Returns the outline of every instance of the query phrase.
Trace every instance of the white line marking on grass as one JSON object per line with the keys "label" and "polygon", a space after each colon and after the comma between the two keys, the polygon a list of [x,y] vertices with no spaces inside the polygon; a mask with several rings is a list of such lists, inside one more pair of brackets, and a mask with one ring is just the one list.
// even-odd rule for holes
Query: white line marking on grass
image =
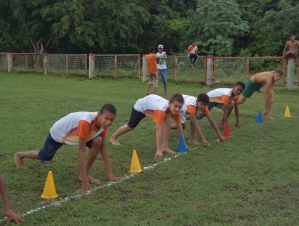
{"label": "white line marking on grass", "polygon": [[[85,195],[88,195],[97,190],[112,186],[113,185],[117,184],[134,177],[138,173],[132,173],[128,175],[126,175],[119,180],[121,181],[113,182],[109,182],[99,186],[93,188],[87,192],[83,194],[74,195],[61,199],[58,201],[54,201],[49,204],[45,205],[42,206],[35,209],[32,209],[23,214],[23,216],[26,216],[37,212],[41,210],[45,209],[49,207],[55,206],[59,206],[64,203],[66,203],[72,200],[77,199]],[[173,156],[174,157],[169,158],[165,158],[158,162],[152,165],[145,167],[143,167],[144,172],[145,171],[154,169],[155,167],[166,162],[168,162],[177,157],[181,155],[182,155],[182,153],[178,153]],[[0,220],[0,222],[2,222],[7,219],[6,218],[6,216],[4,219]],[[197,147],[196,147],[189,150],[190,151],[197,149]]]}

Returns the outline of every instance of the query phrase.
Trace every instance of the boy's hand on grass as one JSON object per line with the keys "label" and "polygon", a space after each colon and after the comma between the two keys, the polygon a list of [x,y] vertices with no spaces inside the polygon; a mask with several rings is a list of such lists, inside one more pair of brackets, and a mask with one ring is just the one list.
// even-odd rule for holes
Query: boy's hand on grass
{"label": "boy's hand on grass", "polygon": [[6,218],[7,216],[6,224],[4,225],[8,225],[12,220],[16,222],[16,223],[20,223],[21,222],[25,219],[24,216],[19,215],[15,213],[11,208],[10,210],[6,211]]}
{"label": "boy's hand on grass", "polygon": [[210,146],[210,145],[207,140],[203,139],[205,140],[202,140],[204,146],[206,147]]}
{"label": "boy's hand on grass", "polygon": [[159,159],[162,158],[163,155],[161,149],[159,152],[159,150],[156,152],[155,159]]}
{"label": "boy's hand on grass", "polygon": [[219,139],[222,143],[223,142],[225,141],[225,137],[221,135],[220,134]]}
{"label": "boy's hand on grass", "polygon": [[111,182],[115,182],[120,181],[120,178],[119,177],[115,177],[112,175],[113,176],[109,176],[108,180]]}

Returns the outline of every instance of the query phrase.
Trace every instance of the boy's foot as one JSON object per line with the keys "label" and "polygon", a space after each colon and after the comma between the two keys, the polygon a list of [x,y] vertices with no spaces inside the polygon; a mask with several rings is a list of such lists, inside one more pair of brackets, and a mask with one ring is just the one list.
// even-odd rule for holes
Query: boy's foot
{"label": "boy's foot", "polygon": [[269,119],[273,120],[274,118],[271,116],[263,116],[263,119]]}
{"label": "boy's foot", "polygon": [[148,91],[147,93],[146,91],[146,95],[149,95]]}
{"label": "boy's foot", "polygon": [[[88,179],[89,183],[95,184],[99,184],[102,182],[98,179],[96,179],[94,178],[89,175],[88,174]],[[81,178],[79,175],[79,180],[81,180]]]}
{"label": "boy's foot", "polygon": [[167,96],[167,93],[164,93],[165,96]]}
{"label": "boy's foot", "polygon": [[19,168],[28,169],[28,167],[24,164],[23,160],[24,159],[17,154],[19,153],[15,153],[14,157],[15,163],[18,169]]}
{"label": "boy's foot", "polygon": [[224,129],[224,124],[221,124],[221,123],[216,126],[220,129]]}
{"label": "boy's foot", "polygon": [[199,145],[200,143],[195,139],[189,139],[188,142],[194,144]]}
{"label": "boy's foot", "polygon": [[112,145],[121,145],[119,142],[116,138],[110,137],[110,141]]}
{"label": "boy's foot", "polygon": [[194,68],[194,64],[192,62],[191,67]]}
{"label": "boy's foot", "polygon": [[173,151],[168,147],[164,149],[163,152],[167,152],[173,154],[177,153]]}

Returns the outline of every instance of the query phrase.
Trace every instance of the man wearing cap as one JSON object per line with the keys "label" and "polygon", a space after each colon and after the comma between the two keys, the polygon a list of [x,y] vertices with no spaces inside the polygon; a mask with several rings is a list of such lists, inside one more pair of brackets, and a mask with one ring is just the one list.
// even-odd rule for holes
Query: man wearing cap
{"label": "man wearing cap", "polygon": [[165,51],[163,51],[163,45],[160,44],[158,47],[158,52],[156,54],[159,59],[158,64],[157,62],[158,72],[158,76],[161,75],[162,81],[164,85],[164,95],[167,96],[167,74],[166,70],[167,68],[166,63],[167,55]]}

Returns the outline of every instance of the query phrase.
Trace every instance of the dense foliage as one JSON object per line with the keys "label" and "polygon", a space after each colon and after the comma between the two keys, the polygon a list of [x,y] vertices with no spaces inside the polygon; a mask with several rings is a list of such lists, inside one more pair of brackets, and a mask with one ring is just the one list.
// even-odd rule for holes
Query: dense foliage
{"label": "dense foliage", "polygon": [[0,52],[10,51],[19,52],[80,53],[84,52],[105,53],[146,53],[149,46],[153,45],[164,44],[166,51],[171,54],[180,53],[185,55],[187,47],[192,40],[196,40],[199,47],[199,54],[204,55],[210,54],[226,56],[233,55],[281,55],[285,42],[289,39],[289,35],[298,33],[299,25],[298,15],[299,3],[293,0],[158,0],[145,1],[141,0],[119,0],[115,1],[97,0],[12,0],[8,1],[0,0]]}

